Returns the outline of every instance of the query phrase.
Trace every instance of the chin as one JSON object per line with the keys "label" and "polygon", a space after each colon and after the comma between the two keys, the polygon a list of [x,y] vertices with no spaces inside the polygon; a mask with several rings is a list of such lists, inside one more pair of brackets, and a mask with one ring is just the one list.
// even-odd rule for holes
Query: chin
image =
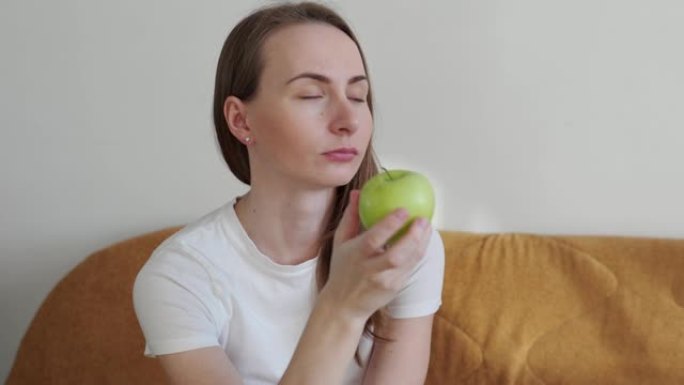
{"label": "chin", "polygon": [[345,185],[349,183],[354,177],[358,170],[358,166],[356,167],[340,168],[333,170],[328,170],[317,175],[317,179],[318,183],[327,187],[336,187]]}
{"label": "chin", "polygon": [[319,184],[329,188],[332,187],[336,187],[343,186],[347,184],[352,180],[354,175],[353,174],[349,176],[344,176],[334,177],[332,176],[324,178],[319,178]]}

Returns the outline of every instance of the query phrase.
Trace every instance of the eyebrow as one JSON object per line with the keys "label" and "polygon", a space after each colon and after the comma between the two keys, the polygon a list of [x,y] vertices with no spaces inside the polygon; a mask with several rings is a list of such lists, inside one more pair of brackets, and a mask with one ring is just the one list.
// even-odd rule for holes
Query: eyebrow
{"label": "eyebrow", "polygon": [[[307,78],[311,79],[328,84],[331,83],[331,79],[324,75],[310,72],[304,72],[290,79],[286,82],[286,86],[287,85],[298,79]],[[353,84],[362,81],[367,81],[367,77],[364,75],[358,75],[349,79],[348,84]]]}

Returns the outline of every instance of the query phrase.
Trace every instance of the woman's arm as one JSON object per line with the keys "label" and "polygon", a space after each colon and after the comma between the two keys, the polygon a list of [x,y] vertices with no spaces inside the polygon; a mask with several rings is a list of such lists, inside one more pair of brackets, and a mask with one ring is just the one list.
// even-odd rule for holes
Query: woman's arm
{"label": "woman's arm", "polygon": [[379,335],[390,338],[393,342],[376,341],[373,350],[363,382],[364,385],[394,384],[399,385],[415,385],[424,384],[429,363],[432,327],[434,315],[405,319],[390,319],[383,328],[377,330]]}
{"label": "woman's arm", "polygon": [[203,348],[178,353],[157,356],[160,362],[169,379],[171,385],[243,385],[242,380],[238,372],[228,358],[223,349],[218,346]]}
{"label": "woman's arm", "polygon": [[[335,235],[329,280],[321,292],[281,384],[314,385],[335,385],[341,382],[358,346],[366,321],[375,311],[387,305],[404,285],[409,275],[425,253],[431,234],[431,228],[427,221],[415,221],[405,235],[388,249],[384,248],[390,238],[406,223],[407,215],[406,210],[398,210],[359,236],[358,191],[352,191],[348,205]],[[395,331],[403,334],[404,329]]]}

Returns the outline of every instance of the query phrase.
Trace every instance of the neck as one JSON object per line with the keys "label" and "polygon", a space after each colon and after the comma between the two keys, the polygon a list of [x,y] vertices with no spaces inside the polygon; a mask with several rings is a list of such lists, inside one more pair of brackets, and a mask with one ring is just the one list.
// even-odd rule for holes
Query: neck
{"label": "neck", "polygon": [[334,198],[334,188],[313,190],[273,188],[265,186],[252,186],[249,192],[239,199],[235,207],[236,214],[247,233],[260,251],[271,258],[276,263],[286,265],[295,265],[314,258],[318,255],[321,246],[320,239],[328,218],[328,210]]}

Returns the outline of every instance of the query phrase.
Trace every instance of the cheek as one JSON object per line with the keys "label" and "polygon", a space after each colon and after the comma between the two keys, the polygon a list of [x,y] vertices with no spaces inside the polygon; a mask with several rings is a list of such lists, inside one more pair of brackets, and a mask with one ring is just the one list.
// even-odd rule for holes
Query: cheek
{"label": "cheek", "polygon": [[272,101],[268,103],[263,103],[253,111],[251,122],[251,127],[260,143],[269,143],[273,142],[277,143],[287,139],[289,129],[296,123],[296,116],[288,106]]}
{"label": "cheek", "polygon": [[325,116],[326,112],[322,103],[307,103],[299,101],[284,100],[280,100],[262,109],[258,114],[263,115],[261,120],[265,126],[273,127],[274,125],[288,127],[301,127],[307,124],[313,124],[321,120]]}
{"label": "cheek", "polygon": [[370,139],[374,130],[374,124],[372,116],[369,111],[368,111],[361,120],[362,123],[361,130],[363,130],[363,134],[362,136],[367,139]]}
{"label": "cheek", "polygon": [[312,148],[316,148],[316,141],[320,139],[316,137],[317,130],[313,129],[316,125],[311,116],[308,116],[304,111],[292,109],[282,109],[278,111],[273,110],[269,113],[263,114],[254,123],[254,127],[258,132],[258,138],[260,151],[261,155],[269,159],[274,162],[283,163],[289,163],[301,158],[310,152]]}

